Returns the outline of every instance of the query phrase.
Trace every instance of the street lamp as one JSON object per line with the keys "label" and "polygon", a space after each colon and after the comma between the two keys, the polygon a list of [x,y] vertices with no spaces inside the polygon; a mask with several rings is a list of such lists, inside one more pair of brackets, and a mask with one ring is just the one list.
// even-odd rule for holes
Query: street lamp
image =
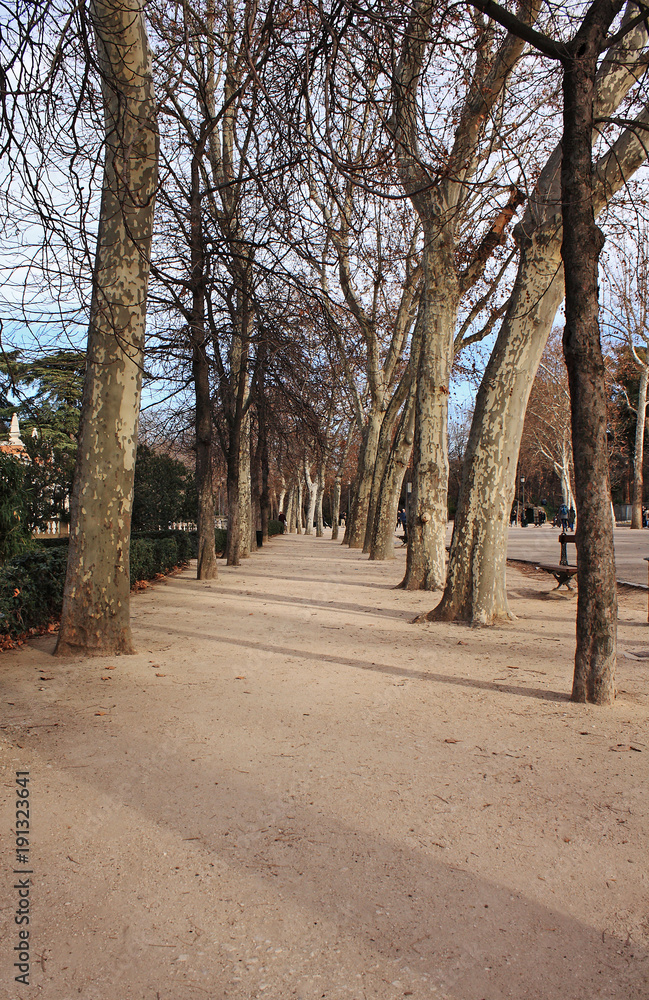
{"label": "street lamp", "polygon": [[525,521],[525,477],[521,475],[520,480],[522,491],[522,503],[521,522],[521,526],[524,526],[526,522]]}

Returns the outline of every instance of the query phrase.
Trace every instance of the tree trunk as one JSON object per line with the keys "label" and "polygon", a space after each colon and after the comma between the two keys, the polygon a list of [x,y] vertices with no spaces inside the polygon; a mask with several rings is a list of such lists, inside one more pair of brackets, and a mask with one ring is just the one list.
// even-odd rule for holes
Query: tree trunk
{"label": "tree trunk", "polygon": [[340,504],[341,498],[341,488],[342,480],[340,475],[337,475],[334,482],[332,509],[332,540],[338,540],[339,534]]}
{"label": "tree trunk", "polygon": [[325,472],[324,467],[321,467],[318,473],[317,483],[316,504],[316,537],[322,538],[324,534],[323,513],[323,502],[325,482]]}
{"label": "tree trunk", "polygon": [[[381,425],[374,467],[367,521],[367,527],[363,552],[371,552],[378,503],[393,445],[394,429],[400,418],[400,413],[415,381],[415,375],[419,354],[417,346],[421,324],[417,323],[412,339],[410,360],[390,400]],[[393,558],[393,554],[386,558]],[[375,555],[373,558],[382,558]]]}
{"label": "tree trunk", "polygon": [[301,475],[298,473],[297,482],[297,487],[296,491],[297,495],[295,516],[296,526],[296,531],[299,535],[303,533],[303,484]]}
{"label": "tree trunk", "polygon": [[129,551],[134,469],[140,400],[150,252],[157,178],[158,141],[150,55],[141,4],[136,0],[129,4],[92,0],[90,10],[97,45],[105,116],[106,146],[100,217],[94,270],[86,368],[74,489],[72,497],[69,553],[60,630],[56,650],[56,655],[129,653],[133,651],[129,617]]}
{"label": "tree trunk", "polygon": [[241,538],[240,517],[239,484],[240,480],[239,471],[239,450],[230,446],[228,455],[227,474],[228,522],[228,527],[226,549],[226,560],[228,566],[232,565],[236,566],[240,565],[240,542]]}
{"label": "tree trunk", "polygon": [[286,519],[286,525],[289,533],[295,533],[296,529],[296,488],[294,484],[289,487],[287,504]]}
{"label": "tree trunk", "polygon": [[556,224],[552,223],[523,242],[517,276],[510,303],[478,392],[463,468],[463,475],[450,550],[447,580],[441,603],[426,617],[430,620],[462,620],[477,625],[486,625],[510,616],[505,585],[507,532],[514,493],[516,470],[526,408],[534,377],[563,294],[559,235]]}
{"label": "tree trunk", "polygon": [[362,548],[364,544],[369,508],[373,474],[376,458],[383,413],[373,406],[368,415],[364,436],[363,445],[359,459],[357,483],[352,511],[351,523],[346,534],[348,542],[350,548]]}
{"label": "tree trunk", "polygon": [[394,559],[394,535],[399,501],[404,475],[411,457],[414,439],[415,407],[415,389],[413,385],[404,406],[381,484],[374,520],[372,539],[369,556],[370,560]]}
{"label": "tree trunk", "polygon": [[423,296],[422,343],[417,367],[413,467],[413,486],[408,522],[408,546],[406,572],[401,586],[408,590],[442,590],[446,581],[446,555],[445,542],[448,517],[447,497],[448,491],[448,401],[450,376],[453,360],[453,336],[459,297],[452,248],[442,245],[435,251],[425,247],[424,254],[425,282]]}
{"label": "tree trunk", "polygon": [[633,506],[631,528],[636,529],[642,528],[643,482],[644,438],[646,418],[647,396],[647,391],[649,380],[649,368],[645,366],[641,367],[638,404],[636,419],[634,458]]}
{"label": "tree trunk", "polygon": [[[511,300],[478,394],[463,470],[463,477],[451,546],[447,583],[441,603],[426,617],[430,620],[465,620],[477,624],[489,624],[509,615],[505,587],[507,533],[503,525],[508,518],[514,493],[514,480],[524,416],[531,385],[564,290],[560,248],[562,233],[559,215],[561,146],[549,156],[521,223],[515,231],[521,247],[521,258]],[[649,116],[645,110],[639,117],[639,129],[629,128],[597,164],[596,209],[598,213],[646,160],[644,126]],[[617,49],[611,50],[600,72],[598,116],[611,114],[635,80],[634,65],[638,51],[644,47],[647,35],[644,25],[638,25]]]}
{"label": "tree trunk", "polygon": [[565,63],[563,80],[564,108],[563,158],[561,171],[563,230],[562,255],[564,261],[566,322],[564,332],[564,350],[570,386],[575,487],[578,517],[576,536],[578,559],[577,639],[572,701],[608,704],[615,699],[617,600],[607,441],[607,415],[604,364],[600,344],[598,286],[598,262],[604,239],[595,222],[592,192],[592,134],[595,79],[599,49],[615,11],[615,6],[601,0],[593,5],[602,11],[601,23],[596,19],[587,32],[580,31],[571,45],[571,59]]}
{"label": "tree trunk", "polygon": [[308,493],[307,513],[307,517],[305,530],[305,534],[309,535],[313,534],[313,527],[318,488],[318,483],[317,478],[312,480],[310,470],[310,464],[305,462],[304,465],[304,470]]}
{"label": "tree trunk", "polygon": [[252,533],[254,529],[252,514],[251,456],[250,451],[251,425],[250,414],[248,410],[243,419],[240,447],[239,476],[239,488],[238,497],[239,501],[240,543],[240,558],[248,558],[252,549]]}
{"label": "tree trunk", "polygon": [[196,481],[198,494],[197,533],[198,550],[197,557],[197,579],[206,580],[217,578],[217,565],[215,547],[215,520],[212,475],[212,413],[208,366],[204,339],[201,345],[194,341],[193,348],[193,370],[196,400],[195,426],[196,430]]}

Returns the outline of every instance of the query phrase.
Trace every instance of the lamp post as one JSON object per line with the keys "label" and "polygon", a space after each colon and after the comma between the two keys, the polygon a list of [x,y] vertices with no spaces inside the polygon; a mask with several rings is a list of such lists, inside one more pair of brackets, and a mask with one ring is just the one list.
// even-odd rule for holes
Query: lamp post
{"label": "lamp post", "polygon": [[522,491],[522,503],[521,522],[521,526],[526,526],[525,515],[525,477],[521,475],[520,480]]}

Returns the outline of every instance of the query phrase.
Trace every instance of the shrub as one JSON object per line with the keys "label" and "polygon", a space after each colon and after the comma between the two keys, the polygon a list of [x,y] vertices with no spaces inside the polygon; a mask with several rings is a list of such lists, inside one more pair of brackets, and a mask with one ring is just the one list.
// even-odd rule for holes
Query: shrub
{"label": "shrub", "polygon": [[42,627],[60,615],[67,562],[67,546],[48,550],[33,551],[16,557],[5,564],[0,571],[0,635],[15,637],[33,628]]}
{"label": "shrub", "polygon": [[268,533],[269,537],[277,535],[283,534],[284,530],[284,524],[277,520],[269,520],[268,527]]}
{"label": "shrub", "polygon": [[[0,569],[0,636],[14,638],[31,630],[41,628],[59,617],[61,612],[68,552],[67,539],[48,540],[34,550],[14,557]],[[144,533],[132,537],[130,549],[130,581],[132,587],[137,581],[152,579],[159,574],[168,572],[196,555],[196,533],[169,531]]]}
{"label": "shrub", "polygon": [[225,552],[227,541],[227,529],[217,528],[215,530],[215,549],[217,554]]}

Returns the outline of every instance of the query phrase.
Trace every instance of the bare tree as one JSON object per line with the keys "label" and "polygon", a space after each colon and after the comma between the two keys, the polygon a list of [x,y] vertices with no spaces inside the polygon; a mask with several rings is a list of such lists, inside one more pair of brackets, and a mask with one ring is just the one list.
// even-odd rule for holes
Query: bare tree
{"label": "bare tree", "polygon": [[[437,589],[444,585],[446,574],[445,534],[447,519],[448,464],[447,435],[449,385],[455,349],[455,331],[461,298],[479,279],[493,250],[501,242],[505,228],[519,201],[517,190],[510,191],[506,210],[501,206],[478,246],[474,246],[463,267],[457,257],[458,233],[471,201],[470,197],[490,117],[523,50],[523,41],[510,33],[498,40],[491,24],[475,17],[471,26],[476,55],[457,112],[449,151],[439,164],[428,165],[422,151],[418,96],[439,14],[439,6],[427,0],[419,0],[412,7],[393,81],[394,104],[393,131],[401,182],[421,220],[424,235],[421,351],[417,373],[413,467],[414,476],[409,527],[407,567],[403,585],[409,589]],[[540,0],[520,4],[520,16],[533,22],[539,10]]]}
{"label": "bare tree", "polygon": [[141,385],[149,263],[157,173],[158,142],[150,54],[140,0],[92,0],[90,14],[97,47],[106,121],[104,177],[88,339],[88,354],[74,490],[72,499],[69,557],[57,654],[133,652],[129,618],[129,545],[136,444]]}

